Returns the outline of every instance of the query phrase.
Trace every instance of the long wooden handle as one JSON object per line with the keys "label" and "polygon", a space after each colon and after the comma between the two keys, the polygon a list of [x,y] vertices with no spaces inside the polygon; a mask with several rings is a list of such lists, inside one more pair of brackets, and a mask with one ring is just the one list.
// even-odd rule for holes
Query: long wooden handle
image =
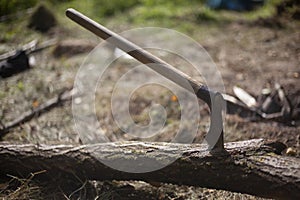
{"label": "long wooden handle", "polygon": [[182,87],[196,94],[199,98],[203,100],[210,105],[211,103],[210,98],[210,94],[214,94],[214,92],[209,91],[205,85],[199,83],[194,80],[189,76],[157,57],[131,42],[112,31],[103,26],[77,11],[74,9],[70,8],[66,10],[66,16],[88,30],[105,40],[126,52],[137,60],[146,65],[155,71],[160,74]]}

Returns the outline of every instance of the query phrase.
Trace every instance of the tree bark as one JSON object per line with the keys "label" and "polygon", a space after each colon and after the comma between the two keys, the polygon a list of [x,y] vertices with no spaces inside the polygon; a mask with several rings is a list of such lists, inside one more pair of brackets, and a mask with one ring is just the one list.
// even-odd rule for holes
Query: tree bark
{"label": "tree bark", "polygon": [[[202,144],[149,143],[141,142],[122,142],[75,146],[71,145],[59,145],[53,146],[45,145],[23,144],[0,144],[0,175],[5,176],[6,174],[22,176],[26,176],[30,173],[44,170],[48,171],[43,175],[39,176],[41,179],[63,175],[75,176],[81,179],[98,180],[141,180],[151,182],[160,182],[180,184],[198,186],[244,193],[265,197],[288,199],[294,198],[300,200],[300,159],[278,155],[283,149],[284,145],[277,142],[270,143],[260,139],[224,144],[228,153],[211,153],[207,150],[207,146]],[[129,165],[133,163],[135,167],[129,168],[133,172],[151,166],[163,166],[166,162],[174,160],[174,162],[158,170],[149,172],[135,173],[124,172],[113,169],[104,164],[105,163],[127,170]]]}

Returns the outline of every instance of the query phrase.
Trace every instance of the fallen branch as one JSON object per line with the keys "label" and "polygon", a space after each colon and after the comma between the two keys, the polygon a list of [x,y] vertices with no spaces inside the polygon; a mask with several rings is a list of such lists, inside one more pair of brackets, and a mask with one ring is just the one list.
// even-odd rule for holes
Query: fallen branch
{"label": "fallen branch", "polygon": [[[198,186],[240,192],[264,197],[300,199],[300,159],[291,157],[280,156],[276,154],[280,152],[284,149],[284,145],[276,142],[272,143],[268,143],[263,140],[250,140],[241,142],[229,143],[225,145],[228,154],[223,154],[213,155],[208,152],[206,145],[196,144],[154,143],[132,142],[105,143],[99,144],[78,146],[66,145],[51,146],[43,145],[26,144],[20,145],[4,144],[0,145],[0,175],[5,176],[6,174],[27,176],[31,172],[46,170],[48,171],[38,177],[43,177],[47,180],[49,177],[62,176],[76,176],[83,180],[87,179],[92,180],[140,180],[152,182],[162,182]],[[146,173],[128,173],[115,170],[105,165],[100,161],[117,163],[121,166],[131,163],[136,163],[138,167],[147,167],[147,164],[160,164],[172,159],[174,155],[182,153],[181,157],[171,164],[159,170]]]}
{"label": "fallen branch", "polygon": [[14,120],[5,124],[1,124],[1,126],[3,126],[0,130],[0,138],[1,138],[9,132],[9,130],[17,126],[30,120],[35,116],[39,115],[47,111],[48,111],[64,102],[65,101],[70,100],[75,93],[74,89],[70,89],[72,90],[67,90],[63,92],[55,97],[50,99],[44,103],[37,107],[27,111]]}

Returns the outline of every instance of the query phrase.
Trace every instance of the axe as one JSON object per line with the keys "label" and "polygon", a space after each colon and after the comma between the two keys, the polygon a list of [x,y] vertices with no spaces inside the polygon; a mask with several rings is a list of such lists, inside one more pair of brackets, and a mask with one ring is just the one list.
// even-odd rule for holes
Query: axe
{"label": "axe", "polygon": [[[211,113],[210,128],[205,138],[208,144],[210,152],[214,153],[218,152],[224,152],[223,127],[222,111],[224,106],[224,100],[222,94],[218,92],[210,90],[208,87],[203,84],[199,83],[186,74],[179,70],[157,57],[133,43],[122,37],[116,33],[110,30],[96,22],[79,12],[71,8],[66,10],[66,16],[86,29],[115,46],[122,50],[137,60],[151,68],[153,70],[180,86],[193,93],[200,99],[207,103],[210,109]],[[190,84],[188,87],[186,83]]]}

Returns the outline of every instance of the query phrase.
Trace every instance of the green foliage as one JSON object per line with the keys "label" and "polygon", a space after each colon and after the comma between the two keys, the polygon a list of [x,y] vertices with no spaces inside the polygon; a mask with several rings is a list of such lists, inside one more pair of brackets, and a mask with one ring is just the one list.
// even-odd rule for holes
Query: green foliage
{"label": "green foliage", "polygon": [[21,91],[25,90],[24,89],[24,83],[21,81],[20,80],[17,84],[17,88]]}
{"label": "green foliage", "polygon": [[94,13],[99,16],[109,16],[113,15],[117,13],[123,12],[141,3],[141,0],[103,0],[101,1],[95,1],[94,6]]}
{"label": "green foliage", "polygon": [[211,8],[206,7],[202,7],[201,10],[200,8],[196,15],[196,21],[199,22],[208,22],[217,21],[217,17],[218,18],[216,14],[216,11],[209,9]]}
{"label": "green foliage", "polygon": [[265,4],[261,7],[256,10],[251,11],[249,12],[243,13],[244,17],[249,20],[255,20],[259,18],[265,18],[273,16],[276,14],[276,7],[279,3],[283,1],[284,0],[267,0]]}
{"label": "green foliage", "polygon": [[2,16],[15,13],[18,11],[22,10],[35,6],[37,4],[38,0],[0,0],[0,16]]}
{"label": "green foliage", "polygon": [[[199,28],[205,30],[202,25],[203,23],[207,26],[212,25],[223,25],[238,20],[253,21],[259,18],[267,18],[274,15],[276,12],[276,5],[283,0],[267,0],[264,6],[249,12],[237,12],[225,10],[215,10],[208,8],[205,4],[206,0],[45,0],[43,1],[52,12],[53,10],[58,20],[58,24],[63,25],[65,28],[78,27],[68,19],[65,16],[65,10],[70,7],[76,9],[94,20],[104,24],[111,22],[116,26],[123,25],[128,26],[161,26],[170,28],[174,28],[181,31],[191,33],[198,31]],[[41,1],[35,0],[0,0],[0,16],[4,14],[16,12],[25,8],[36,6]],[[15,24],[14,26],[6,29],[0,36],[0,40],[5,41],[10,41],[14,39],[17,32]],[[1,23],[0,28],[2,28]]]}
{"label": "green foliage", "polygon": [[128,26],[161,26],[169,28],[173,28],[180,31],[187,32],[191,34],[199,30],[199,28],[205,30],[202,24],[206,26],[215,25],[224,25],[237,20],[253,21],[259,18],[265,18],[274,14],[276,4],[281,0],[267,0],[264,6],[249,12],[237,12],[225,10],[215,10],[208,8],[205,4],[206,0],[126,0],[75,0],[56,3],[51,3],[58,16],[60,21],[64,21],[63,24],[72,27],[73,25],[64,15],[66,9],[71,7],[81,12],[96,21],[105,24],[111,23],[117,26],[121,25]]}
{"label": "green foliage", "polygon": [[[161,0],[143,0],[141,4],[130,11],[131,12],[127,15],[129,20],[136,23],[146,24],[154,22],[158,22],[165,26],[169,24],[170,25],[174,23],[177,24],[175,21],[182,20],[189,20],[196,10],[202,6],[204,6],[198,1],[184,1],[176,0],[172,1],[168,0],[165,1]],[[153,24],[148,24],[151,25]]]}

